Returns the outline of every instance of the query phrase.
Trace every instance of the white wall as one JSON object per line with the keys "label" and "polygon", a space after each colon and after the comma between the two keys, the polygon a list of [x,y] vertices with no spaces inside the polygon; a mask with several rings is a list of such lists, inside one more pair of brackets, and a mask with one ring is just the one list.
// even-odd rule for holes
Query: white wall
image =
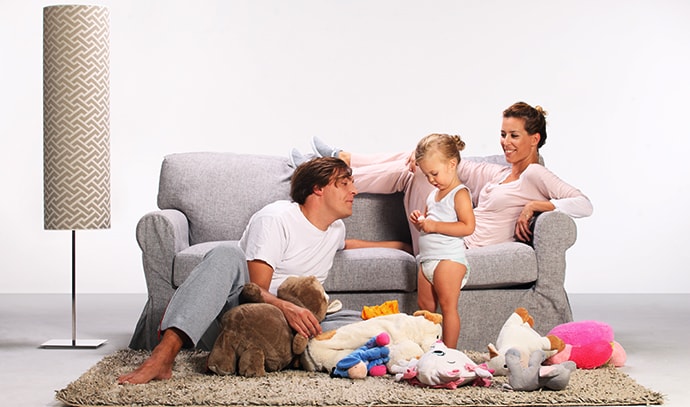
{"label": "white wall", "polygon": [[[179,1],[115,0],[100,2],[111,9],[111,89],[112,229],[77,232],[78,293],[140,293],[146,290],[134,228],[140,216],[155,208],[158,171],[163,155],[174,152],[205,150],[284,154],[294,145],[306,151],[312,134],[347,149],[364,152],[409,150],[419,138],[431,131],[461,133],[468,143],[465,155],[498,154],[501,111],[517,99],[543,105],[549,113],[549,139],[542,151],[551,169],[590,196],[596,208],[593,217],[578,220],[578,242],[568,253],[567,289],[573,293],[689,293],[687,234],[689,229],[687,157],[690,151],[687,116],[690,87],[690,3],[681,0],[615,1],[510,1],[316,0]],[[0,205],[3,226],[0,232],[2,293],[70,293],[70,232],[43,230],[42,185],[42,7],[55,3],[33,0],[0,0],[0,182],[4,188]]]}

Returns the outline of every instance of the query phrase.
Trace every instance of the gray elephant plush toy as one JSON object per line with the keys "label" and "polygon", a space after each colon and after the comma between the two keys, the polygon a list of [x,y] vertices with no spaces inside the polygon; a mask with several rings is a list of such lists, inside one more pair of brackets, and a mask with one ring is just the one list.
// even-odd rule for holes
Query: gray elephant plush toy
{"label": "gray elephant plush toy", "polygon": [[512,348],[506,351],[505,356],[506,365],[509,371],[508,376],[509,383],[504,385],[504,387],[511,390],[524,391],[532,391],[544,388],[552,390],[562,390],[566,388],[570,379],[571,373],[576,370],[576,365],[573,361],[568,361],[558,364],[547,366],[541,366],[546,358],[545,352],[538,350],[533,352],[530,356],[528,367],[524,368],[520,362],[520,353],[516,348]]}

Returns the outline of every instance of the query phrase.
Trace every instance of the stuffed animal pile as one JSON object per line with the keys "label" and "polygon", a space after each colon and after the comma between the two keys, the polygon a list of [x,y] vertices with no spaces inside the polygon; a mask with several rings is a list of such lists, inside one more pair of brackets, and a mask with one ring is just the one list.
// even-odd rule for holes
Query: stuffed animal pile
{"label": "stuffed animal pile", "polygon": [[413,315],[399,313],[380,316],[346,325],[332,331],[325,332],[310,340],[305,351],[300,358],[302,368],[309,371],[322,371],[330,373],[340,361],[378,334],[385,331],[390,337],[390,342],[387,346],[389,350],[389,361],[385,364],[388,368],[397,361],[421,357],[435,343],[441,338],[441,315],[424,311],[418,311]]}
{"label": "stuffed animal pile", "polygon": [[[261,289],[251,282],[244,287],[241,297],[242,304],[226,312],[222,318],[222,330],[208,358],[208,369],[220,375],[235,374],[252,377],[291,367],[298,367],[311,371],[325,371],[336,377],[362,379],[368,376],[382,376],[388,373],[395,374],[397,380],[424,387],[453,389],[470,384],[489,387],[495,375],[509,376],[505,389],[524,391],[543,389],[562,390],[568,385],[571,374],[576,368],[592,369],[607,364],[622,366],[627,356],[621,345],[613,339],[613,330],[607,324],[596,321],[571,322],[554,327],[545,337],[533,330],[534,319],[525,308],[518,308],[508,317],[495,342],[488,345],[490,359],[485,364],[477,364],[461,351],[448,348],[440,341],[442,315],[423,311],[410,315],[397,312],[396,304],[390,302],[366,310],[363,314],[364,320],[349,324],[309,339],[295,333],[277,307],[262,302]],[[290,277],[279,288],[278,297],[310,310],[319,322],[324,319],[328,308],[327,297],[321,284],[313,277]]]}
{"label": "stuffed animal pile", "polygon": [[519,308],[507,319],[498,336],[497,345],[488,344],[490,359],[487,364],[490,369],[494,370],[494,375],[508,375],[508,383],[504,384],[504,388],[512,390],[529,391],[542,389],[561,390],[567,387],[572,372],[579,368],[589,369],[599,367],[608,363],[618,367],[625,363],[626,355],[621,345],[613,339],[613,329],[607,324],[596,321],[571,322],[555,326],[546,336],[542,336],[532,329],[534,321],[525,308]]}

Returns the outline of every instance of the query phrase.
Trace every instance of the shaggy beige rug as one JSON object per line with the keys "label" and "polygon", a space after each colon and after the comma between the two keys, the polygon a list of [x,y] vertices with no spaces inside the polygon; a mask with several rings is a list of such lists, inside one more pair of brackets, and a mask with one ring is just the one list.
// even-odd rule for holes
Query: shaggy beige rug
{"label": "shaggy beige rug", "polygon": [[[505,377],[496,377],[491,387],[461,387],[455,390],[422,388],[395,381],[393,376],[369,377],[364,380],[351,380],[340,378],[331,378],[328,374],[290,370],[268,374],[261,378],[247,378],[236,376],[223,377],[205,373],[205,360],[208,353],[187,351],[180,353],[177,358],[172,379],[141,385],[116,385],[116,377],[135,369],[150,353],[142,351],[122,350],[103,359],[79,378],[56,394],[57,399],[70,406],[387,406],[549,406],[650,405],[663,403],[663,396],[640,385],[627,375],[612,367],[605,367],[593,370],[577,370],[571,377],[568,388],[562,391],[515,392],[503,390],[501,385],[507,381]],[[466,352],[475,362],[480,362],[485,354]]]}

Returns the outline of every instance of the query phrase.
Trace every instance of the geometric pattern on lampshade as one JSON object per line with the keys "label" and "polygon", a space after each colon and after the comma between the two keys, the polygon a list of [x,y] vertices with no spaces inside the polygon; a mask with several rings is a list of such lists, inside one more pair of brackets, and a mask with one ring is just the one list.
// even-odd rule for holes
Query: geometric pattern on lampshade
{"label": "geometric pattern on lampshade", "polygon": [[106,7],[78,5],[47,6],[43,10],[44,35],[43,39],[44,179],[44,228],[48,230],[73,229],[99,229],[110,228],[110,171],[109,12]]}

